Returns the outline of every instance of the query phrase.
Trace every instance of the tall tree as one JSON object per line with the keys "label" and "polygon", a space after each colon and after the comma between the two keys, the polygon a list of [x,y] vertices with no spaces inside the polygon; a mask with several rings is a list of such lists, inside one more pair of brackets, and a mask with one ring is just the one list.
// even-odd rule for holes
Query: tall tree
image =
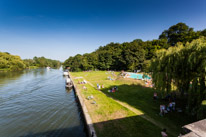
{"label": "tall tree", "polygon": [[177,23],[177,24],[172,26],[167,30],[163,31],[162,33],[159,37],[159,39],[166,39],[170,45],[174,46],[177,42],[183,42],[181,43],[186,44],[186,42],[190,42],[194,39],[198,38],[199,36],[200,35],[196,35],[196,34],[193,29],[194,28],[191,28],[184,23]]}
{"label": "tall tree", "polygon": [[172,86],[176,86],[179,92],[181,93],[182,97],[184,97],[185,93],[187,93],[188,101],[188,111],[197,116],[197,113],[201,106],[202,101],[206,100],[206,38],[202,37],[198,39],[186,44],[184,47],[182,43],[178,43],[176,47],[171,47],[167,50],[161,50],[157,52],[156,58],[153,59],[151,65],[152,78],[156,88],[160,90],[163,94],[167,94],[172,91]]}

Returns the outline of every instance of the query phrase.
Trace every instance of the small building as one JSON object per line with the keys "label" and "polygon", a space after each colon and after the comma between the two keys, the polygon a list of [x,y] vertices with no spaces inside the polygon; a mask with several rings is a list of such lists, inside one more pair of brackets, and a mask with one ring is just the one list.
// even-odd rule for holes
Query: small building
{"label": "small building", "polygon": [[183,126],[183,130],[187,133],[181,136],[182,137],[206,137],[206,119],[202,120]]}

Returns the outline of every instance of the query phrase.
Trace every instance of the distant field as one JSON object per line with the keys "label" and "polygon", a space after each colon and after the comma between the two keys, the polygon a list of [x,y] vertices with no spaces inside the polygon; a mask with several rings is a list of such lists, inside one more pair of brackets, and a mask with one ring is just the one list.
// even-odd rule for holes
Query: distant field
{"label": "distant field", "polygon": [[[154,101],[152,100],[154,89],[145,87],[143,81],[139,80],[130,79],[126,79],[119,77],[118,71],[113,74],[111,72],[103,71],[95,71],[93,72],[72,72],[71,74],[73,79],[78,88],[81,92],[81,94],[85,101],[85,103],[92,119],[98,136],[103,137],[117,137],[121,136],[124,137],[154,137],[161,137],[160,133],[162,128],[167,128],[169,136],[177,136],[180,132],[181,126],[185,124],[187,120],[182,114],[176,112],[172,112],[164,116],[163,117],[159,115],[159,104],[167,104],[167,102],[159,101]],[[113,86],[118,86],[118,91],[113,93],[107,91],[115,87]],[[97,84],[104,85],[104,87],[101,91],[97,90]],[[87,84],[78,84],[77,85],[78,81],[83,81],[84,79],[89,82]],[[87,100],[87,96],[94,96],[94,99]],[[84,85],[87,87],[87,91],[83,90]],[[115,80],[110,80],[106,77],[110,77]],[[84,77],[79,79],[74,79],[76,77]],[[97,104],[92,104],[94,100]]]}

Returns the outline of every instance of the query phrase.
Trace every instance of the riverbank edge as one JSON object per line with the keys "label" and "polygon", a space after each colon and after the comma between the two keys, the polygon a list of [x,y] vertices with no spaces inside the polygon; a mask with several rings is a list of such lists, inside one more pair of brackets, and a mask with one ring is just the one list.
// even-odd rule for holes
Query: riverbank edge
{"label": "riverbank edge", "polygon": [[77,87],[73,81],[71,76],[69,72],[69,76],[73,84],[73,88],[79,103],[82,111],[83,112],[83,116],[85,121],[87,132],[89,136],[90,137],[97,137],[93,124],[92,120],[87,109],[85,103],[84,105],[84,101],[80,94],[80,93]]}
{"label": "riverbank edge", "polygon": [[18,70],[4,69],[0,69],[0,72],[8,72],[21,71],[35,69],[39,69],[41,67],[32,66],[30,67]]}

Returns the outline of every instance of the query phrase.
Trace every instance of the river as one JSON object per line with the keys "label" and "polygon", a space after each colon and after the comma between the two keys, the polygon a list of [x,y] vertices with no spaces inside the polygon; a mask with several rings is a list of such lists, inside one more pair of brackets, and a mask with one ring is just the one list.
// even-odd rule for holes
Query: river
{"label": "river", "polygon": [[65,78],[61,75],[63,74],[61,70],[49,69],[51,70],[43,69],[34,69],[32,70],[27,70],[20,72],[0,72],[0,137],[13,137],[28,136],[34,137],[38,136],[45,137],[58,137],[56,136],[65,137],[86,137],[83,121],[81,117],[81,112],[76,101],[75,100],[75,96],[73,90],[65,90]]}

